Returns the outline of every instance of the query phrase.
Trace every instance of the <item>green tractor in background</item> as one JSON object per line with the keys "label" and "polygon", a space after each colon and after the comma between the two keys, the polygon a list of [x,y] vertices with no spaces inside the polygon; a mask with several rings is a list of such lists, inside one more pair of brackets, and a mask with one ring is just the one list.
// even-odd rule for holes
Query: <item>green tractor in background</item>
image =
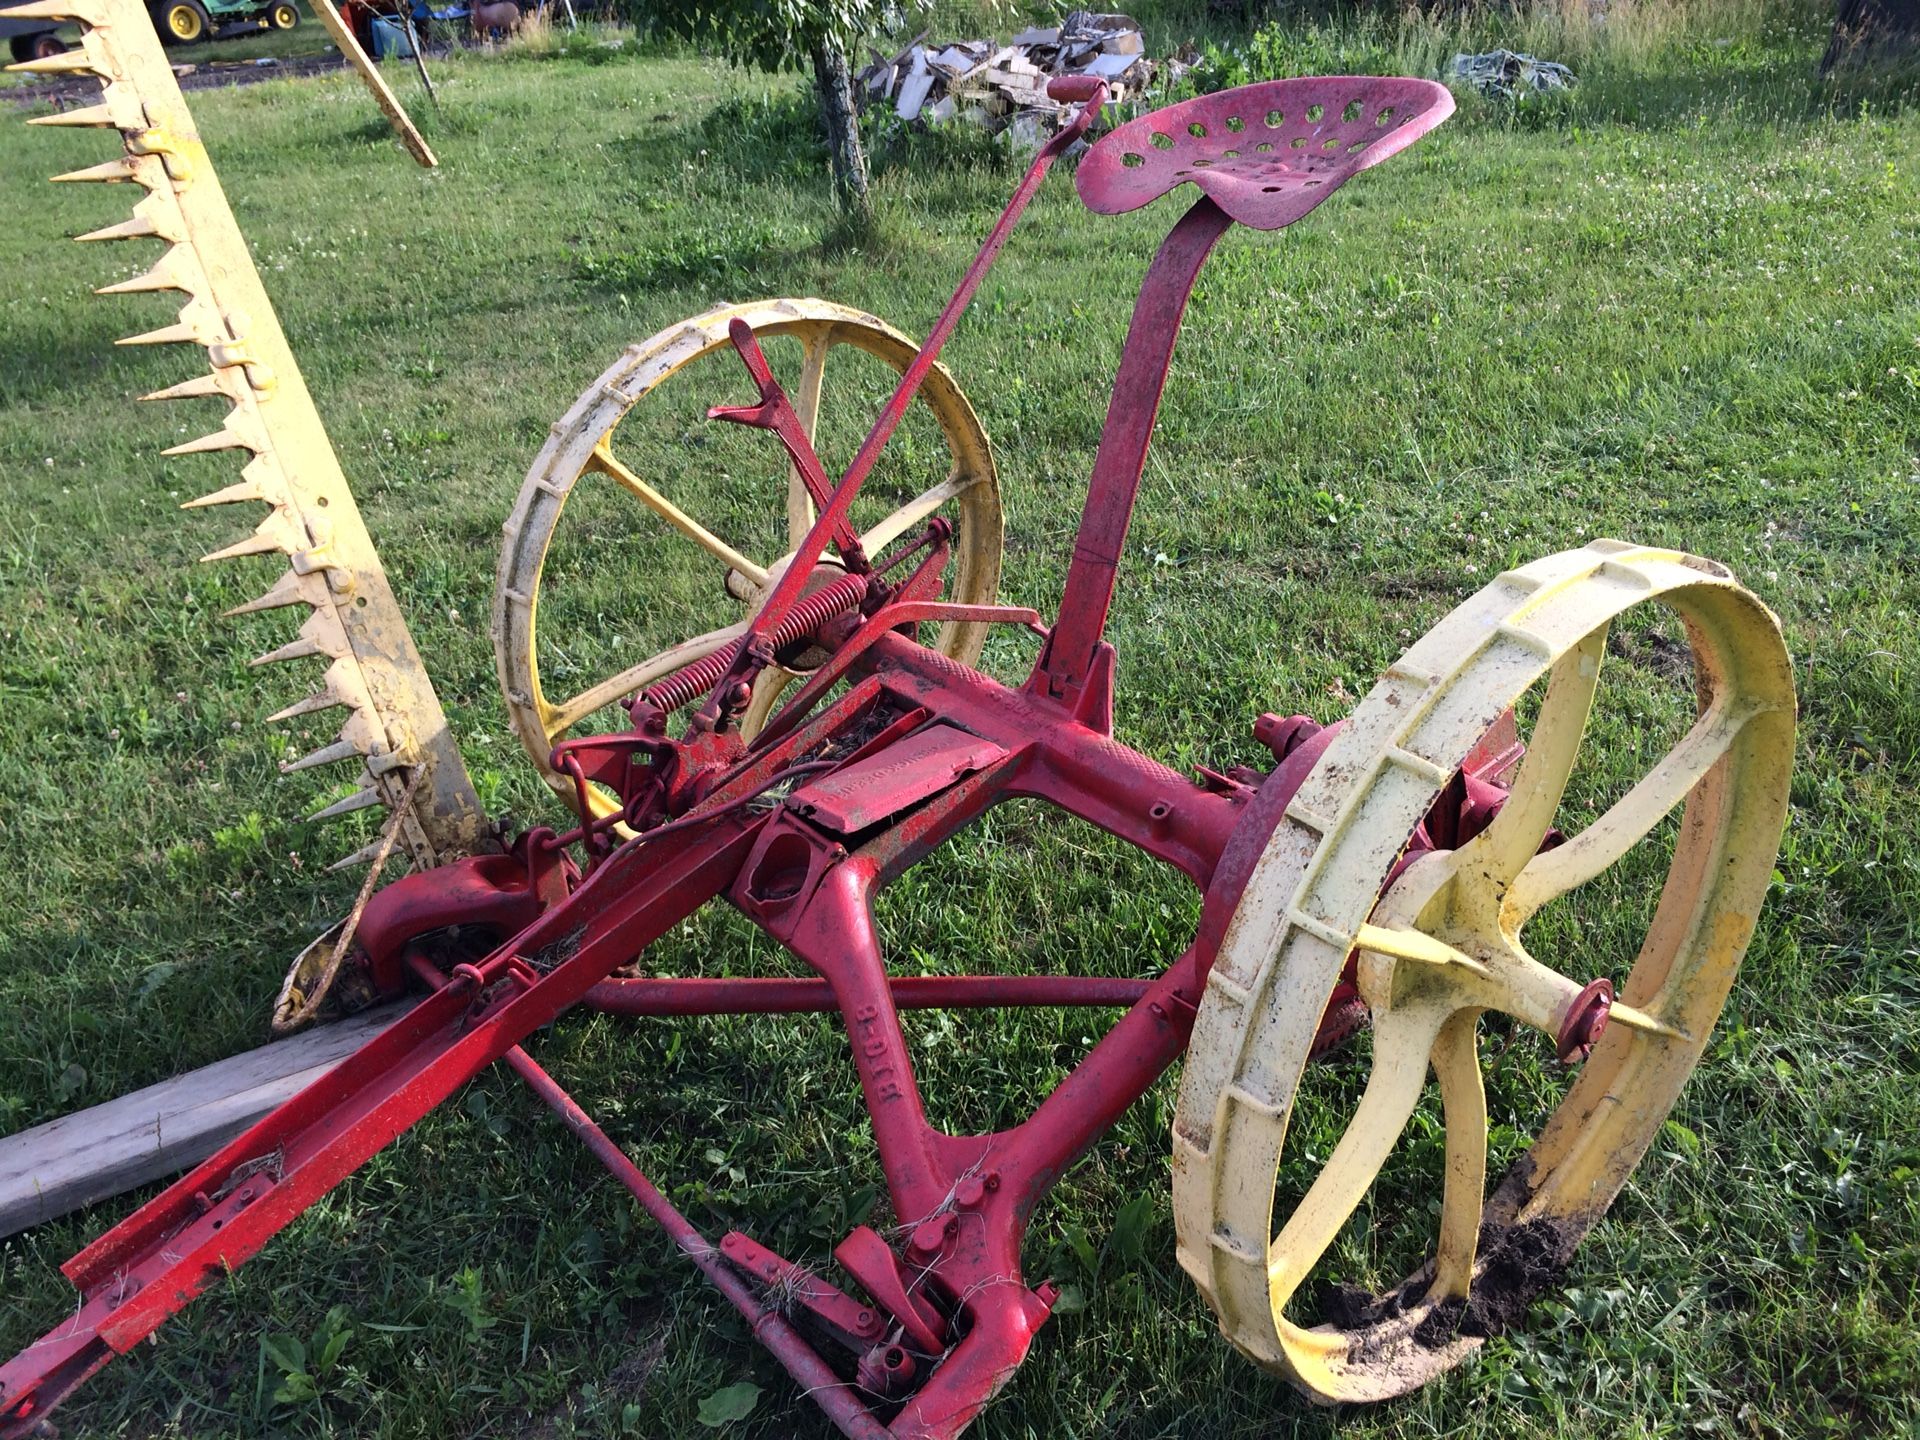
{"label": "green tractor in background", "polygon": [[[188,45],[217,36],[257,29],[293,30],[302,18],[296,0],[150,0],[148,9],[161,40],[169,46]],[[61,34],[61,23],[40,18],[15,18],[10,11],[26,0],[0,0],[0,38],[6,38],[13,61],[49,58],[70,48],[71,40]]]}
{"label": "green tractor in background", "polygon": [[170,47],[192,44],[238,27],[290,30],[299,25],[300,13],[294,0],[219,0],[152,0],[149,9],[161,40]]}

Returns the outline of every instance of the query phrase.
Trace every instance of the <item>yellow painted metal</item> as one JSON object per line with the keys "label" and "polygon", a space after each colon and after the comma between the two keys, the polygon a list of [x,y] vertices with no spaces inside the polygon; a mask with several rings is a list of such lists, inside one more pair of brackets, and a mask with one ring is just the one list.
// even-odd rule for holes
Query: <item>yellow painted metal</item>
{"label": "yellow painted metal", "polygon": [[[144,7],[136,0],[41,0],[35,14],[80,22],[86,69],[104,81],[101,105],[44,119],[119,130],[125,157],[59,178],[68,181],[133,182],[144,192],[130,218],[81,239],[154,239],[167,247],[146,274],[100,293],[167,290],[186,296],[176,324],[121,343],[196,343],[206,351],[208,371],[143,398],[150,400],[220,400],[229,408],[218,428],[165,454],[237,450],[247,460],[238,482],[192,502],[188,508],[250,502],[269,507],[251,534],[206,556],[207,561],[266,554],[283,557],[284,569],[263,595],[231,613],[301,605],[306,619],[294,641],[260,656],[256,664],[315,657],[328,663],[317,692],[270,717],[278,721],[341,707],[346,712],[336,740],[284,769],[352,760],[358,768],[358,790],[317,813],[324,818],[379,804],[398,808],[417,769],[427,772],[401,822],[400,842],[418,866],[440,863],[491,844],[488,825],[371,540]],[[342,864],[372,856],[372,846]]]}
{"label": "yellow painted metal", "polygon": [[[1785,823],[1795,710],[1790,663],[1775,618],[1719,565],[1682,554],[1601,541],[1500,576],[1431,630],[1380,680],[1304,782],[1255,867],[1199,1006],[1173,1129],[1177,1252],[1237,1348],[1323,1402],[1376,1401],[1413,1389],[1470,1354],[1513,1292],[1517,1256],[1544,1269],[1530,1283],[1544,1283],[1619,1192],[1701,1055],[1751,937]],[[1683,812],[1657,910],[1600,1041],[1527,1153],[1489,1198],[1485,1192],[1487,1111],[1474,1039],[1480,1014],[1494,1009],[1557,1036],[1583,986],[1529,954],[1521,930],[1542,906],[1618,863],[1678,808]],[[1699,716],[1684,738],[1603,815],[1557,848],[1540,851],[1581,746],[1612,620],[1651,601],[1681,616],[1692,647]],[[1290,1319],[1289,1306],[1372,1184],[1420,1100],[1430,1068],[1438,1078],[1446,1144],[1440,1220],[1431,1263],[1345,1328]],[[1324,1005],[1351,951],[1373,1023],[1371,1072],[1346,1130],[1311,1187],[1274,1233],[1276,1175],[1294,1099]],[[1510,800],[1489,829],[1458,850],[1422,856],[1386,884],[1410,835],[1480,737],[1544,677],[1547,687]]]}
{"label": "yellow painted metal", "polygon": [[[714,372],[713,397],[738,387],[738,365],[727,336],[732,320],[743,319],[763,343],[777,336],[795,336],[802,346],[802,370],[792,401],[811,435],[817,422],[835,348],[852,347],[903,371],[918,353],[913,340],[872,316],[818,299],[782,299],[716,308],[633,346],[588,389],[555,427],[533,464],[509,519],[496,583],[493,630],[498,675],[514,729],[538,770],[571,805],[576,793],[547,763],[553,744],[591,714],[737,639],[766,592],[784,570],[785,556],[759,563],[728,544],[646,478],[633,473],[614,453],[613,438],[622,420],[662,384],[697,361],[713,356],[732,369],[723,379]],[[720,623],[559,702],[548,699],[540,680],[536,626],[542,572],[567,500],[587,474],[612,481],[711,558],[717,587],[736,601]],[[935,365],[919,393],[944,435],[951,464],[945,477],[889,514],[862,537],[874,556],[945,508],[957,527],[948,597],[968,603],[992,604],[999,584],[1003,523],[994,457],[977,417],[944,366]],[[793,674],[776,666],[764,675],[742,720],[743,734],[756,734]],[[985,626],[946,624],[936,636],[936,648],[966,664],[977,660],[985,638]],[[789,545],[797,543],[813,520],[813,506],[797,474],[789,474],[785,504]],[[603,815],[614,809],[612,798],[594,791],[591,803]]]}
{"label": "yellow painted metal", "polygon": [[437,168],[437,158],[402,105],[331,0],[310,0],[312,8],[338,47],[358,74],[405,147],[423,168]]}
{"label": "yellow painted metal", "polygon": [[163,10],[164,22],[169,32],[175,39],[185,43],[191,43],[201,38],[207,28],[206,13],[192,0],[170,0]]}

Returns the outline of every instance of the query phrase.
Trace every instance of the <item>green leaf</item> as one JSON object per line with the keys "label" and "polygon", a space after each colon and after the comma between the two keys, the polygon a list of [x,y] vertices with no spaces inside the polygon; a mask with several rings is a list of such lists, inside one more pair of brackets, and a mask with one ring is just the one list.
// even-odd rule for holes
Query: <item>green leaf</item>
{"label": "green leaf", "polygon": [[1064,1237],[1072,1252],[1081,1265],[1088,1278],[1096,1278],[1099,1270],[1098,1256],[1086,1233],[1085,1228],[1077,1224],[1069,1224],[1064,1229]]}
{"label": "green leaf", "polygon": [[306,1373],[297,1371],[288,1374],[283,1383],[274,1390],[273,1398],[276,1403],[287,1404],[301,1404],[317,1399],[318,1391],[312,1379]]}
{"label": "green leaf", "polygon": [[305,1371],[307,1354],[304,1342],[292,1334],[263,1337],[261,1344],[269,1358],[284,1372],[291,1374]]}
{"label": "green leaf", "polygon": [[1155,1217],[1155,1207],[1152,1192],[1144,1190],[1120,1208],[1116,1215],[1110,1243],[1116,1256],[1128,1265],[1137,1264],[1142,1258],[1148,1233]]}
{"label": "green leaf", "polygon": [[762,1390],[756,1384],[743,1381],[726,1387],[706,1397],[698,1407],[697,1418],[704,1427],[720,1429],[747,1417],[756,1407]]}
{"label": "green leaf", "polygon": [[1698,1135],[1688,1127],[1676,1120],[1668,1119],[1663,1126],[1664,1133],[1689,1157],[1697,1157],[1700,1152],[1702,1143]]}
{"label": "green leaf", "polygon": [[316,1372],[321,1375],[328,1373],[336,1363],[350,1338],[350,1331],[341,1328],[329,1335],[320,1348],[315,1366]]}
{"label": "green leaf", "polygon": [[179,968],[175,962],[163,961],[147,967],[135,991],[136,999],[146,1000],[166,982]]}
{"label": "green leaf", "polygon": [[54,1090],[55,1100],[60,1103],[64,1103],[72,1099],[82,1091],[87,1083],[88,1073],[84,1067],[76,1063],[67,1066],[55,1082]]}

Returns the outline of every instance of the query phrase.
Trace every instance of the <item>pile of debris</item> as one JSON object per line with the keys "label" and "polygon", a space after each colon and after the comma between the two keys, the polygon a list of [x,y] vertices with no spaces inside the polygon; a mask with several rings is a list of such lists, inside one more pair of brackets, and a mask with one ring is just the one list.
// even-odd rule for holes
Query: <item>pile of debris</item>
{"label": "pile of debris", "polygon": [[1447,78],[1467,84],[1489,98],[1514,100],[1537,94],[1572,88],[1578,80],[1565,65],[1502,49],[1481,54],[1455,54]]}
{"label": "pile of debris", "polygon": [[1159,65],[1147,58],[1141,26],[1129,16],[1075,11],[1057,27],[1029,28],[1004,46],[982,39],[929,45],[925,32],[890,59],[870,48],[872,63],[855,73],[855,95],[863,106],[889,104],[901,119],[934,122],[960,118],[994,131],[1009,129],[1036,144],[1056,128],[1064,107],[1046,97],[1047,81],[1058,76],[1091,75],[1107,80],[1110,100],[1121,102],[1140,96],[1157,75],[1163,80],[1174,78],[1192,63],[1184,54]]}

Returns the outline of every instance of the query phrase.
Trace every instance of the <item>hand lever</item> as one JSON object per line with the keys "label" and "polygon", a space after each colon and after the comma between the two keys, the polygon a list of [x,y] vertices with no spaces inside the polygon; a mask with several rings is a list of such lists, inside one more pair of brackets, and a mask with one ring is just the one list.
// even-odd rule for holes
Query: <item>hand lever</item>
{"label": "hand lever", "polygon": [[1056,77],[1049,81],[1046,89],[1047,97],[1062,105],[1082,101],[1080,112],[1049,142],[1046,150],[1056,154],[1082,137],[1103,109],[1107,98],[1106,80],[1096,76],[1082,74]]}
{"label": "hand lever", "polygon": [[[771,631],[797,602],[830,534],[838,536],[856,496],[983,279],[1055,159],[1082,136],[1098,116],[1107,92],[1105,81],[1081,75],[1049,82],[1049,93],[1068,101],[1087,96],[1079,112],[1037,154],[919,351],[902,374],[896,388],[809,532],[796,546],[790,564],[766,596],[726,675],[717,683],[694,723],[711,727],[718,724],[731,694],[765,662],[755,659],[756,650],[765,651]],[[776,429],[812,491],[805,466],[819,464],[762,358],[762,405],[751,409],[752,423],[781,427],[781,406],[792,419],[791,431]],[[731,326],[730,333],[752,372],[757,348],[748,332],[745,343]]]}
{"label": "hand lever", "polygon": [[1081,74],[1058,76],[1050,79],[1046,88],[1047,97],[1061,104],[1079,102],[1098,102],[1091,105],[1095,113],[1105,104],[1105,81],[1099,76]]}

